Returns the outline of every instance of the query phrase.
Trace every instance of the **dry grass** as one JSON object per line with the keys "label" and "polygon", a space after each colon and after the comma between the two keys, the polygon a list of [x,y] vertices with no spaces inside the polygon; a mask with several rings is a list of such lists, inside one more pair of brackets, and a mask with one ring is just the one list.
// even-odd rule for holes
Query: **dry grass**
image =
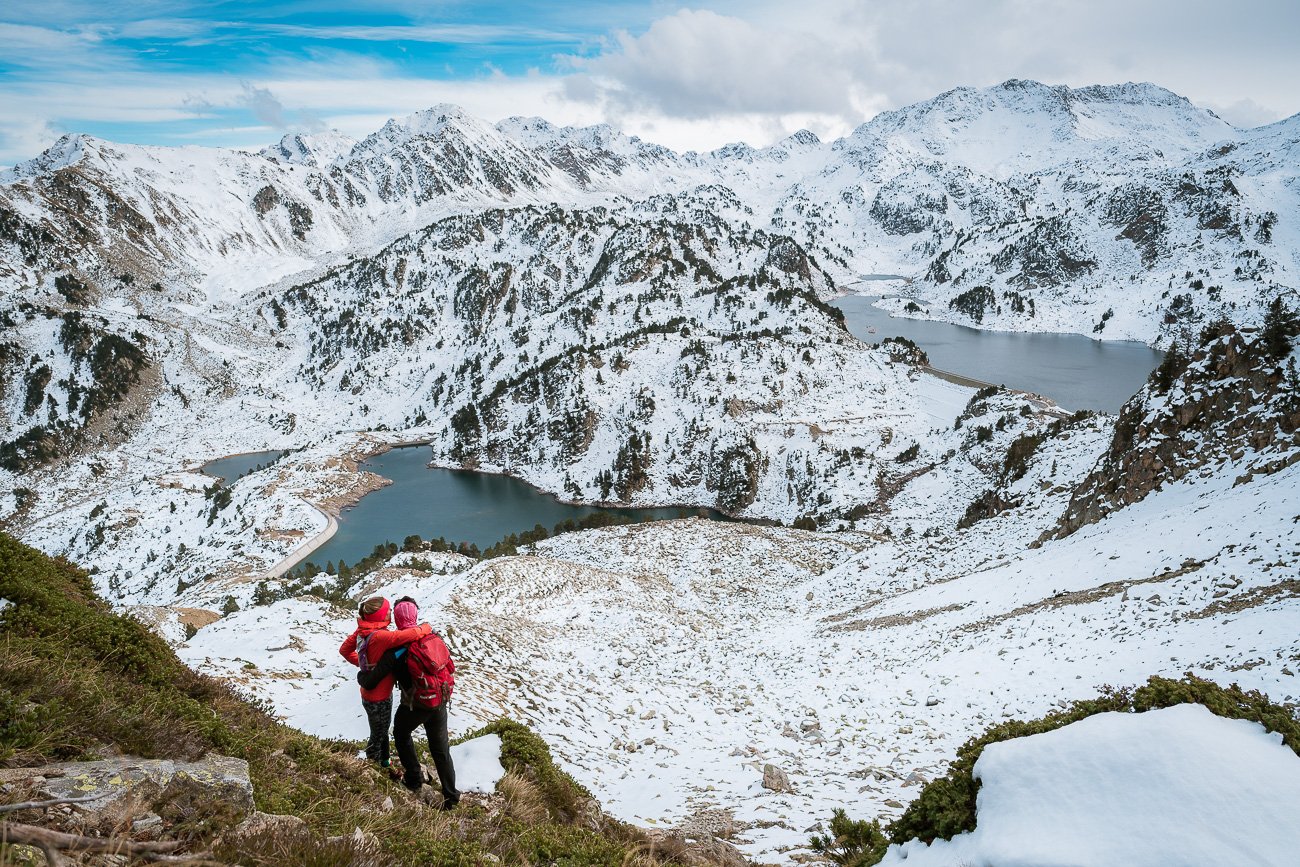
{"label": "dry grass", "polygon": [[550,815],[541,789],[536,785],[517,773],[507,773],[498,784],[497,790],[504,797],[506,813],[512,818],[525,824],[535,824],[545,821]]}

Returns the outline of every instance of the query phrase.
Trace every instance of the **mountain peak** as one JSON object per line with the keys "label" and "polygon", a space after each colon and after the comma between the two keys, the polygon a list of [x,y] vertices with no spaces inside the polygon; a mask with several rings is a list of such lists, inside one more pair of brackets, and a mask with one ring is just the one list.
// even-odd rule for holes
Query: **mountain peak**
{"label": "mountain peak", "polygon": [[1114,149],[1142,159],[1172,159],[1189,156],[1206,145],[1233,135],[1232,126],[1169,90],[1150,83],[1095,85],[1077,89],[1022,79],[1011,79],[987,88],[958,87],[925,101],[880,114],[854,131],[842,147],[876,150],[881,148],[925,160],[951,158],[989,175],[1004,178],[1019,171],[1035,171],[1077,159],[1100,149]]}
{"label": "mountain peak", "polygon": [[389,119],[380,132],[390,137],[411,138],[436,135],[447,127],[482,123],[456,105],[445,102],[400,118]]}
{"label": "mountain peak", "polygon": [[11,169],[0,175],[0,180],[9,181],[50,173],[74,164],[82,160],[89,150],[93,150],[97,141],[94,137],[80,133],[64,134],[42,153],[31,159],[18,163]]}
{"label": "mountain peak", "polygon": [[277,144],[269,146],[260,152],[262,156],[284,163],[316,167],[323,167],[348,154],[356,144],[356,140],[336,130],[329,130],[319,133],[287,133]]}
{"label": "mountain peak", "polygon": [[777,144],[788,149],[817,147],[821,145],[821,140],[816,134],[807,129],[801,129],[796,132],[788,136]]}

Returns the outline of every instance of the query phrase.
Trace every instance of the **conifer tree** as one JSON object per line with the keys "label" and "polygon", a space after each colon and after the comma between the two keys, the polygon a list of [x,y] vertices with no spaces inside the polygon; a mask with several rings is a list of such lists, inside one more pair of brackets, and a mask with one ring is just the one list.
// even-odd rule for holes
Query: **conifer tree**
{"label": "conifer tree", "polygon": [[1268,355],[1279,359],[1291,354],[1291,339],[1300,334],[1300,317],[1295,310],[1290,309],[1279,295],[1273,299],[1265,315],[1261,338],[1262,347]]}

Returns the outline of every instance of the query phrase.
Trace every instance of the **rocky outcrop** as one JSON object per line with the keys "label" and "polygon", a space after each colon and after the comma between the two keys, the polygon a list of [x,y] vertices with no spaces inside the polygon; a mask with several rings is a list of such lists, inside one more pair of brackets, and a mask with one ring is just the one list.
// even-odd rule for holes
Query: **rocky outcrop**
{"label": "rocky outcrop", "polygon": [[248,776],[248,763],[225,755],[210,753],[196,762],[177,762],[171,759],[145,759],[126,757],[90,762],[65,762],[37,768],[14,768],[0,771],[0,786],[26,789],[43,799],[94,798],[78,802],[74,812],[82,816],[83,824],[96,824],[101,819],[118,814],[129,801],[150,801],[174,784],[193,784],[206,790],[240,816],[252,813],[252,782]]}
{"label": "rocky outcrop", "polygon": [[254,799],[247,761],[211,753],[195,762],[127,757],[87,762],[66,762],[42,767],[0,770],[0,791],[21,795],[29,800],[69,800],[51,816],[51,823],[66,831],[105,832],[130,826],[134,835],[154,839],[165,830],[166,822],[160,814],[184,804],[202,811],[204,815],[220,813],[223,820],[237,822],[254,811]]}
{"label": "rocky outcrop", "polygon": [[1137,502],[1162,485],[1177,480],[1198,469],[1234,461],[1242,466],[1239,484],[1257,474],[1275,472],[1300,460],[1300,388],[1294,362],[1266,351],[1263,339],[1252,340],[1231,326],[1222,324],[1208,328],[1203,345],[1189,359],[1172,351],[1147,385],[1122,408],[1110,447],[1075,491],[1059,525],[1043,538],[1064,537],[1118,509]]}

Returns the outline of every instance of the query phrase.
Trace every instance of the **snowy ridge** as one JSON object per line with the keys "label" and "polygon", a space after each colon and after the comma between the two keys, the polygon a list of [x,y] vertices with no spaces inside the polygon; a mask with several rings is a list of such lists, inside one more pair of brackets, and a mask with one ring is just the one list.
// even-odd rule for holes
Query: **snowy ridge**
{"label": "snowy ridge", "polygon": [[286,135],[275,145],[263,149],[260,154],[266,158],[316,168],[323,168],[344,158],[357,145],[357,141],[332,129],[321,133],[303,134],[295,133]]}
{"label": "snowy ridge", "polygon": [[[443,213],[507,201],[593,205],[716,184],[731,190],[753,215],[753,223],[790,233],[845,281],[860,273],[894,272],[916,277],[918,295],[937,303],[931,314],[994,327],[1092,332],[1110,309],[1099,336],[1163,340],[1178,330],[1169,319],[1171,295],[1189,294],[1194,312],[1250,324],[1267,292],[1295,283],[1291,239],[1297,230],[1293,120],[1242,132],[1166,90],[1147,83],[1068,89],[1015,80],[985,89],[960,88],[914,106],[884,113],[837,142],[822,143],[805,130],[763,150],[737,144],[705,154],[679,154],[605,127],[559,128],[539,118],[511,118],[492,126],[452,106],[438,106],[391,122],[358,144],[335,133],[288,137],[259,155],[198,156],[199,149],[149,149],[66,136],[45,154],[8,172],[0,203],[62,237],[93,235],[116,255],[113,262],[62,256],[23,276],[30,285],[68,267],[101,282],[125,262],[172,287],[246,281],[252,273],[282,275],[357,248],[379,246]],[[120,239],[106,226],[131,213],[116,207],[70,215],[68,182],[92,198],[110,190],[140,216],[140,237]],[[953,298],[979,285],[990,285],[997,299],[988,318],[947,306]],[[1034,315],[1004,301],[1006,291],[1035,298]],[[213,182],[196,183],[192,168],[200,163]],[[66,180],[53,188],[34,182],[57,173]],[[286,209],[280,221],[261,213],[276,206]],[[1189,269],[1203,286],[1187,287]],[[190,166],[171,167],[169,153]],[[74,164],[89,177],[68,175]],[[287,170],[267,173],[268,161]]]}
{"label": "snowy ridge", "polygon": [[[627,504],[698,504],[829,532],[690,521],[565,534],[521,556],[482,562],[404,555],[348,593],[413,593],[445,627],[466,670],[453,724],[460,730],[503,713],[524,718],[620,817],[675,824],[704,809],[734,810],[748,855],[790,862],[836,804],[856,815],[894,815],[964,738],[1005,717],[1037,715],[1098,685],[1190,670],[1297,700],[1297,425],[1287,358],[1256,372],[1232,326],[1255,326],[1269,300],[1293,293],[1300,238],[1296,119],[1244,132],[1150,84],[1070,90],[1015,80],[991,89],[962,89],[878,118],[836,143],[799,133],[773,146],[678,154],[601,127],[573,130],[519,117],[491,125],[445,105],[392,121],[359,143],[334,134],[288,137],[262,153],[137,147],[72,136],[0,179],[0,519],[26,541],[93,569],[99,590],[180,641],[183,622],[202,627],[181,649],[188,661],[268,697],[288,719],[331,736],[356,733],[355,683],[335,651],[351,616],[315,595],[259,604],[307,587],[278,574],[344,507],[385,481],[357,471],[357,460],[400,442],[427,442],[434,463],[510,473],[568,499]],[[886,301],[899,311],[998,328],[1056,330],[1221,348],[1238,356],[1225,373],[1203,358],[1114,417],[1064,415],[1026,394],[974,392],[923,373],[905,345],[866,346],[846,333],[825,301],[863,273],[905,274],[915,298]],[[301,450],[225,487],[194,471],[206,458],[265,448]],[[758,783],[767,762],[786,769],[795,791],[775,794]],[[1127,460],[1144,463],[1144,484],[1114,491]],[[1073,504],[1086,514],[1067,538],[1055,538]],[[1197,407],[1218,407],[1206,426],[1187,423]]]}

